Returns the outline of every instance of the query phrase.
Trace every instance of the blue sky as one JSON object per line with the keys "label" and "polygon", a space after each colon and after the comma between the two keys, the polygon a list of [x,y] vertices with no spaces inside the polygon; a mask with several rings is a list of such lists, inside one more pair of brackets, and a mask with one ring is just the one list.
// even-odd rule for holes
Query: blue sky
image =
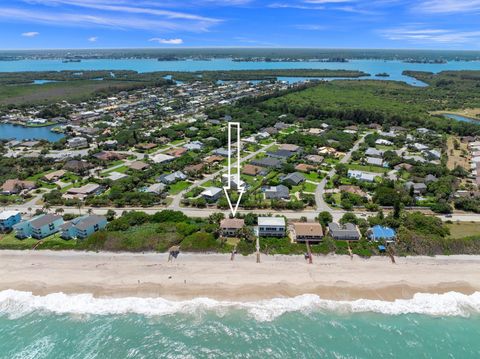
{"label": "blue sky", "polygon": [[309,47],[335,48],[418,48],[441,49],[480,49],[480,0],[289,0],[164,0],[0,0],[0,49],[76,48],[169,47]]}

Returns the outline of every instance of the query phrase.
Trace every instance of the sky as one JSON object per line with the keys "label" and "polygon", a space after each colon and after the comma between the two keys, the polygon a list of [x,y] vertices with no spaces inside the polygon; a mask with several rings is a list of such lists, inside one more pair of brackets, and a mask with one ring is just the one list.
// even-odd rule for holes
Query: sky
{"label": "sky", "polygon": [[0,0],[0,49],[102,48],[233,47],[299,47],[332,48],[459,49],[480,50],[480,0],[252,0],[44,0]]}

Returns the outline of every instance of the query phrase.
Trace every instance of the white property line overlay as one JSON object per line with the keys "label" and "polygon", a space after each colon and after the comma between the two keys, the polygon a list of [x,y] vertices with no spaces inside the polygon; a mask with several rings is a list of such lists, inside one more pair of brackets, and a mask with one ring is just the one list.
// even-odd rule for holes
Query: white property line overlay
{"label": "white property line overlay", "polygon": [[237,127],[237,187],[240,186],[241,156],[241,139],[240,135],[241,131],[240,124],[239,122],[229,122],[228,125],[228,174],[226,190],[231,190],[231,177],[232,155],[232,127]]}

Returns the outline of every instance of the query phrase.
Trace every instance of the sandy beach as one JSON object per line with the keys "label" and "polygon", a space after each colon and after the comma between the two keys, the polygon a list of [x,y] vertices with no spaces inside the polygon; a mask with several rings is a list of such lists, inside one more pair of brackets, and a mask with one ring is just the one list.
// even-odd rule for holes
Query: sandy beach
{"label": "sandy beach", "polygon": [[343,256],[324,256],[314,257],[313,264],[307,264],[302,256],[262,256],[262,263],[256,264],[254,256],[245,257],[237,256],[232,262],[229,255],[207,254],[182,254],[173,262],[169,262],[166,254],[97,253],[36,251],[0,251],[0,290],[12,289],[32,292],[38,295],[61,292],[69,294],[91,293],[98,297],[161,297],[169,299],[190,299],[198,297],[207,297],[219,300],[253,300],[295,296],[303,294],[318,294],[321,298],[338,300],[371,299],[393,300],[398,298],[409,299],[416,293],[443,293],[451,291],[470,294],[480,290],[480,256],[420,257],[397,258],[395,265],[386,257],[364,258]]}

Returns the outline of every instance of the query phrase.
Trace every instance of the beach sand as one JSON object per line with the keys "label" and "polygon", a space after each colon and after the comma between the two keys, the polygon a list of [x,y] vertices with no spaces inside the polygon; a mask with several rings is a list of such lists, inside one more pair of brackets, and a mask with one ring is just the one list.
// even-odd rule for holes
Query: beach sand
{"label": "beach sand", "polygon": [[238,254],[233,262],[228,254],[189,254],[181,253],[178,259],[170,263],[166,254],[99,253],[36,251],[0,251],[0,290],[12,289],[32,292],[37,295],[61,292],[69,294],[92,293],[98,297],[160,297],[177,300],[205,297],[220,300],[244,301],[282,297],[292,297],[303,294],[316,294],[325,299],[341,300],[370,299],[392,300],[401,298],[409,299],[416,293],[443,293],[451,291],[470,294],[480,290],[480,256],[416,257],[396,258],[396,264],[392,264],[388,257],[363,258],[331,255],[314,257],[313,264],[307,264],[302,256],[261,256],[261,263],[257,264],[254,256],[243,257]]}

